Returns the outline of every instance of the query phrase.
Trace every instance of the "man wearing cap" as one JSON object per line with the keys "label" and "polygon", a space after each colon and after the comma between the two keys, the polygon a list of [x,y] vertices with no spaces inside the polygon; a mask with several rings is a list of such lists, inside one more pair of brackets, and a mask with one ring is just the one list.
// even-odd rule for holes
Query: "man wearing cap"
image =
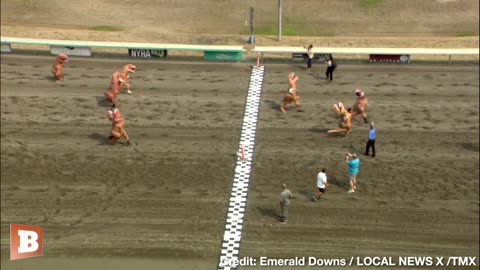
{"label": "man wearing cap", "polygon": [[365,155],[369,156],[369,152],[370,146],[372,149],[372,157],[375,157],[375,146],[376,130],[374,126],[374,122],[372,121],[370,124],[370,129],[368,135],[368,142],[367,140]]}
{"label": "man wearing cap", "polygon": [[52,74],[54,77],[56,81],[62,81],[63,79],[63,64],[67,62],[68,62],[68,58],[67,54],[63,53],[59,53],[61,54],[58,54],[54,63],[51,70]]}
{"label": "man wearing cap", "polygon": [[357,88],[354,93],[357,97],[357,101],[356,102],[353,106],[353,109],[352,116],[358,115],[358,114],[362,115],[363,119],[364,119],[365,123],[368,123],[367,119],[366,108],[368,105],[368,101],[365,92]]}

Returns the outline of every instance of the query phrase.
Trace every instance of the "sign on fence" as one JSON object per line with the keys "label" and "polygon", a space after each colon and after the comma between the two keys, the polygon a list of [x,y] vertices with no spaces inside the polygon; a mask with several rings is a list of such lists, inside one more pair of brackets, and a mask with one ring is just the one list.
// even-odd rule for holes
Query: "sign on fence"
{"label": "sign on fence", "polygon": [[217,60],[234,61],[238,61],[242,60],[243,55],[242,52],[235,52],[215,51],[205,51],[204,54],[204,59],[209,60]]}
{"label": "sign on fence", "polygon": [[128,49],[129,56],[133,58],[167,58],[168,53],[167,50],[163,50],[143,49]]}
{"label": "sign on fence", "polygon": [[[329,54],[317,53],[315,53],[313,59],[315,60],[322,61],[326,61],[328,58],[329,60]],[[292,58],[295,59],[302,59],[306,60],[308,57],[307,53],[292,53]]]}
{"label": "sign on fence", "polygon": [[408,63],[410,55],[388,55],[374,54],[370,54],[369,57],[370,62],[387,62],[404,63]]}
{"label": "sign on fence", "polygon": [[56,55],[60,53],[64,53],[68,55],[77,56],[91,56],[91,49],[87,47],[75,47],[57,46],[50,46],[50,48],[51,54]]}
{"label": "sign on fence", "polygon": [[11,50],[11,45],[8,43],[2,43],[1,46],[1,52],[7,52],[9,53],[13,50]]}

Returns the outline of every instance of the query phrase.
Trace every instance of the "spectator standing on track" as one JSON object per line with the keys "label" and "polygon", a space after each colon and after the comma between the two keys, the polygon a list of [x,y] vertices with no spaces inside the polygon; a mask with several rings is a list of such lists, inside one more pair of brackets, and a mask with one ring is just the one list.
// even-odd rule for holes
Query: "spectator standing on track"
{"label": "spectator standing on track", "polygon": [[328,185],[327,179],[326,170],[327,169],[323,168],[318,172],[317,177],[317,189],[314,194],[312,198],[313,201],[318,201],[316,200],[321,199],[321,196],[325,193],[325,189]]}
{"label": "spectator standing on track", "polygon": [[368,142],[367,140],[365,155],[367,155],[368,157],[370,148],[371,146],[372,150],[372,157],[375,157],[375,146],[376,130],[374,126],[374,122],[372,121],[370,124],[370,129],[368,135]]}
{"label": "spectator standing on track", "polygon": [[333,81],[333,71],[336,69],[337,65],[332,55],[330,54],[328,59],[326,61],[327,67],[326,74],[326,78],[327,80],[330,79],[330,81]]}
{"label": "spectator standing on track", "polygon": [[306,47],[303,47],[307,49],[307,70],[310,71],[311,71],[312,59],[313,61],[314,56],[314,52],[312,51],[313,47],[313,45],[311,44]]}
{"label": "spectator standing on track", "polygon": [[287,189],[287,185],[285,183],[283,184],[282,185],[283,190],[280,194],[280,207],[282,215],[281,223],[286,224],[288,220],[288,210],[290,203],[290,199],[294,197],[290,191],[291,190]]}
{"label": "spectator standing on track", "polygon": [[347,193],[351,193],[355,192],[356,188],[356,178],[359,170],[360,162],[359,158],[357,157],[356,153],[347,153],[346,158],[346,162],[348,166],[349,179],[350,183],[350,188]]}

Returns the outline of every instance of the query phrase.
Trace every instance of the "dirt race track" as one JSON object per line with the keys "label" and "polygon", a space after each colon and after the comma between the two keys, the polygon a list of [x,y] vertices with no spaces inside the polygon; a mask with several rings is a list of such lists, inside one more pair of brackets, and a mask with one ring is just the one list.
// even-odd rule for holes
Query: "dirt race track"
{"label": "dirt race track", "polygon": [[[216,269],[232,182],[246,94],[251,68],[243,63],[182,62],[90,58],[73,58],[65,66],[65,83],[55,83],[49,78],[53,56],[1,55],[1,269]],[[260,115],[241,252],[241,256],[280,258],[308,257],[348,259],[353,256],[479,256],[479,65],[376,64],[366,65],[339,65],[333,82],[323,81],[324,66],[314,66],[311,73],[306,72],[303,62],[266,65]],[[347,139],[340,136],[328,136],[325,131],[338,125],[329,108],[339,100],[352,105],[356,86],[366,91],[370,105],[367,112],[377,127],[377,158],[361,156],[358,192],[347,195],[347,172],[344,157],[348,150],[363,154],[368,128],[360,119],[356,119],[352,135]],[[133,95],[120,94],[118,104],[126,120],[126,127],[133,145],[105,145],[110,127],[103,98],[111,73],[125,65],[127,61],[137,64],[138,71],[131,76]],[[44,230],[44,257],[9,262],[9,227],[11,223],[41,226]],[[277,108],[287,85],[287,73],[294,70],[300,76],[298,86],[305,112],[296,112],[293,108],[283,115]],[[291,203],[289,224],[279,225],[278,196],[281,182],[287,183],[296,197]],[[315,186],[316,169],[326,167],[332,184],[323,199],[314,203],[310,199]]]}

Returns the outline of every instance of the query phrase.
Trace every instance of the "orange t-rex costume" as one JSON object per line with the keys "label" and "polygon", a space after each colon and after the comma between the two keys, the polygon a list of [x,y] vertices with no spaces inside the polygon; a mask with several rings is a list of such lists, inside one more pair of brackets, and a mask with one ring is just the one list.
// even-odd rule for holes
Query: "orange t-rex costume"
{"label": "orange t-rex costume", "polygon": [[[126,64],[122,69],[121,73],[125,75],[126,78],[129,78],[129,75],[135,72],[136,70],[136,66],[132,64]],[[126,81],[125,81],[124,85],[127,89],[127,93],[132,94],[132,91],[130,89],[130,83]]]}
{"label": "orange t-rex costume", "polygon": [[300,105],[299,101],[300,97],[297,95],[297,91],[296,82],[298,80],[298,76],[296,76],[294,72],[290,72],[288,76],[289,86],[288,92],[285,95],[281,105],[280,110],[284,113],[286,113],[285,106],[290,103],[294,102],[295,105],[297,109],[297,111],[301,111],[300,109]]}
{"label": "orange t-rex costume", "polygon": [[122,73],[126,74],[127,75],[131,74],[129,73],[134,73],[136,70],[136,66],[132,64],[129,64],[125,65],[122,69]]}
{"label": "orange t-rex costume", "polygon": [[339,103],[334,105],[334,111],[340,116],[339,129],[328,130],[327,133],[330,133],[345,132],[345,137],[347,137],[352,131],[352,119],[351,108],[345,109],[343,105],[343,103],[339,102]]}
{"label": "orange t-rex costume", "polygon": [[332,109],[338,116],[342,116],[346,111],[345,107],[343,103],[343,102],[339,101],[341,102],[337,102],[339,103],[334,104]]}
{"label": "orange t-rex costume", "polygon": [[112,104],[116,104],[117,99],[116,98],[122,86],[126,84],[126,75],[120,72],[116,72],[112,74],[111,81],[109,89],[105,92],[104,91],[104,95],[107,101],[108,101]]}
{"label": "orange t-rex costume", "polygon": [[129,145],[129,137],[124,128],[124,119],[121,114],[119,109],[118,109],[114,106],[112,106],[108,111],[107,115],[108,115],[110,121],[112,121],[112,125],[110,134],[109,138],[109,142],[112,146],[118,140],[122,137],[124,137],[126,141],[127,145]]}
{"label": "orange t-rex costume", "polygon": [[53,65],[51,71],[56,81],[62,81],[63,79],[63,64],[67,62],[68,62],[68,57],[65,53],[61,53],[57,55],[56,60]]}
{"label": "orange t-rex costume", "polygon": [[368,101],[365,92],[364,92],[357,88],[356,90],[355,88],[355,94],[357,97],[357,101],[354,103],[353,108],[352,116],[354,116],[360,114],[361,114],[366,124],[367,123],[368,123],[367,119],[366,108],[368,105]]}

